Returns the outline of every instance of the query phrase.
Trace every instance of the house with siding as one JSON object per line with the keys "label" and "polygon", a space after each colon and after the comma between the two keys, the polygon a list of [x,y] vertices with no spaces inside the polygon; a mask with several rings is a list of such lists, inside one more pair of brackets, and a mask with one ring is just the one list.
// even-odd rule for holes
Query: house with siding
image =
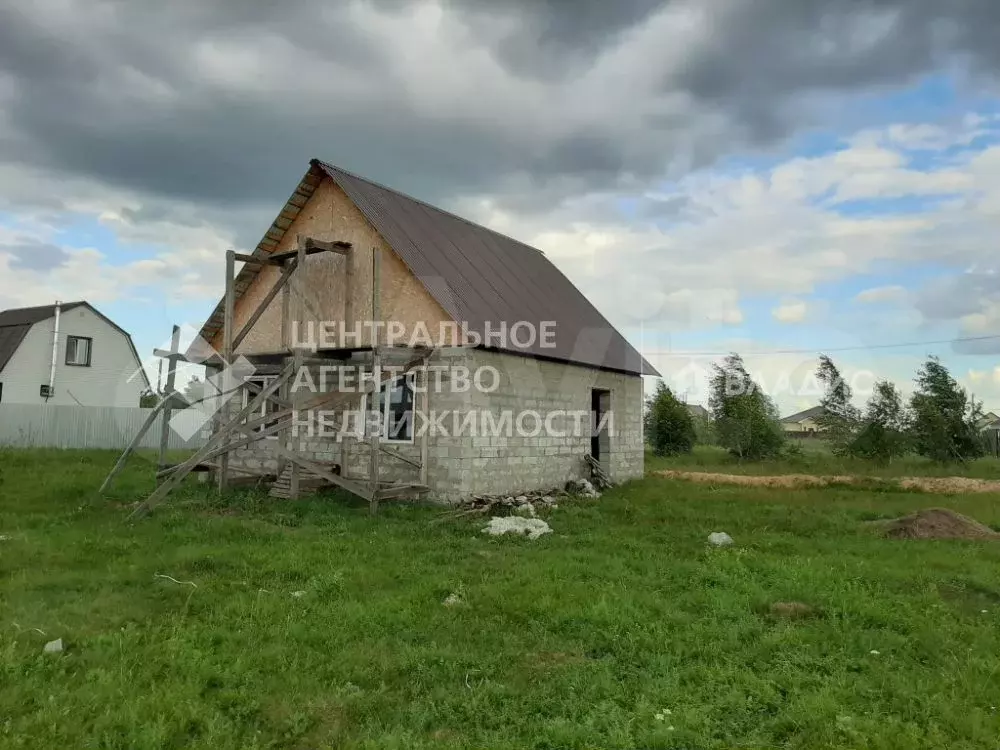
{"label": "house with siding", "polygon": [[0,311],[0,404],[72,405],[137,407],[142,393],[150,387],[129,334],[86,301]]}
{"label": "house with siding", "polygon": [[[375,348],[402,363],[414,355],[413,344],[425,332],[449,334],[422,352],[425,366],[384,383],[377,397],[358,396],[349,408],[360,413],[374,412],[383,424],[381,441],[388,451],[379,465],[377,481],[419,481],[435,500],[456,500],[474,494],[500,494],[554,487],[591,474],[586,456],[591,455],[613,482],[643,475],[642,376],[659,374],[549,260],[537,249],[424,202],[315,159],[297,187],[235,279],[232,326],[237,332],[252,324],[233,354],[255,362],[300,348],[323,325],[357,334],[312,350],[335,362],[366,367]],[[328,435],[299,432],[294,439],[295,450],[344,477],[361,477],[370,463],[370,441],[347,429]],[[229,468],[251,472],[280,472],[280,460],[267,448],[274,435],[229,453]],[[280,298],[272,293],[285,269],[266,260],[293,255],[304,239],[339,244],[348,250],[304,256]],[[221,300],[201,329],[201,338],[222,352],[226,299]],[[332,390],[344,387],[343,375],[310,359],[313,385]],[[429,430],[414,414],[449,416]],[[231,415],[247,404],[248,393],[228,404]],[[354,322],[373,320],[380,325],[358,328]],[[455,425],[464,421],[467,429],[456,434]],[[258,386],[266,386],[269,375],[261,374]]]}

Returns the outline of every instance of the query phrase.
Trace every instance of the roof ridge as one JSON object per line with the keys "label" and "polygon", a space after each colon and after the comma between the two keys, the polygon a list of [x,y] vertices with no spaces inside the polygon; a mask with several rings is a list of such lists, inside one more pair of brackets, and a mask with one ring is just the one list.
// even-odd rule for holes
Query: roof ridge
{"label": "roof ridge", "polygon": [[309,162],[326,169],[332,169],[351,177],[404,198],[451,217],[478,229],[483,229],[507,240],[517,243],[542,255],[547,257],[544,251],[515,237],[505,234],[483,224],[478,223],[446,209],[392,187],[365,177],[346,169],[317,158],[313,158]]}
{"label": "roof ridge", "polygon": [[72,306],[78,306],[82,304],[89,304],[84,300],[74,300],[76,301],[64,302],[60,301],[41,305],[33,305],[22,307],[8,308],[0,310],[0,314],[12,312],[22,312],[32,310],[40,310],[46,308],[51,308],[54,310],[57,304],[60,308]]}

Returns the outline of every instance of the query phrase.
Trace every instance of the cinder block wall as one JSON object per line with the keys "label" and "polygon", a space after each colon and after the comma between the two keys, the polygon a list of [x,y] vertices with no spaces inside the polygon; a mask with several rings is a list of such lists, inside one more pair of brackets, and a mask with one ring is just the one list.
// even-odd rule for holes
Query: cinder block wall
{"label": "cinder block wall", "polygon": [[[592,388],[610,390],[610,410],[613,414],[613,430],[603,462],[612,479],[619,482],[643,476],[643,449],[641,438],[642,381],[640,377],[495,352],[471,349],[435,353],[428,364],[442,369],[440,387],[434,374],[428,375],[428,394],[417,394],[416,407],[433,415],[448,412],[441,422],[447,435],[433,427],[427,437],[429,501],[453,503],[474,494],[507,494],[561,486],[570,479],[590,476],[583,458],[590,450],[590,419],[585,418],[576,432],[572,418],[549,419],[552,426],[566,436],[548,435],[543,422],[551,412],[590,412]],[[344,476],[366,476],[369,464],[369,445],[350,437],[340,444],[333,438],[302,436],[299,450],[309,459],[342,463]],[[231,466],[274,471],[278,462],[266,439],[231,454]],[[419,470],[384,453],[380,458],[381,480],[417,481]],[[420,459],[420,436],[412,444],[392,443],[391,448],[411,459]],[[476,430],[455,435],[455,415],[461,424],[473,410],[476,414]],[[530,433],[539,425],[538,434],[518,435],[517,415],[526,411],[537,413],[541,425],[533,417],[522,420]],[[483,412],[489,412],[502,434],[486,434],[480,423]],[[447,378],[458,367],[470,373],[470,387],[463,390],[458,380]],[[472,378],[477,369],[484,373],[483,383],[491,392],[478,391]],[[240,399],[233,399],[226,407],[231,416],[240,410]],[[512,414],[510,430],[503,425],[504,411]],[[494,389],[493,371],[482,368],[493,368],[498,375]],[[423,425],[418,417],[415,429]]]}
{"label": "cinder block wall", "polygon": [[[591,411],[591,388],[609,389],[615,429],[604,464],[615,482],[643,476],[643,448],[641,438],[642,378],[638,377],[502,353],[472,349],[435,355],[431,364],[447,368],[466,367],[472,373],[478,368],[492,367],[500,374],[496,389],[486,394],[473,387],[463,393],[443,382],[441,392],[435,389],[434,377],[430,376],[429,411],[438,412],[445,410],[465,414],[471,410],[492,412],[495,424],[502,420],[504,410],[516,415],[523,411],[537,412],[543,420],[551,412]],[[551,421],[556,430],[570,433],[566,436],[547,435],[544,426],[539,435],[519,436],[515,419],[513,434],[489,435],[440,435],[432,437],[428,451],[428,478],[432,499],[451,503],[473,494],[501,494],[560,486],[570,479],[590,476],[582,457],[590,452],[589,417],[575,436],[571,419]],[[533,419],[525,419],[524,424],[533,433]],[[450,432],[453,425],[451,417],[444,421]],[[484,385],[493,386],[488,376],[484,376]]]}

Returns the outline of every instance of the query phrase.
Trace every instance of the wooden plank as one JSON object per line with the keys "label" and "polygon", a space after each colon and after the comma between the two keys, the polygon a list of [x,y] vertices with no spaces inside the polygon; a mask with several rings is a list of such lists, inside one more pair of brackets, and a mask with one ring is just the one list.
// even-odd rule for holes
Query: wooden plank
{"label": "wooden plank", "polygon": [[387,486],[380,490],[379,496],[381,500],[392,499],[410,493],[417,493],[428,492],[429,488],[421,484],[409,483]]}
{"label": "wooden plank", "polygon": [[334,474],[318,464],[303,457],[299,454],[292,452],[281,446],[275,445],[273,450],[283,455],[291,462],[324,479],[329,482],[365,499],[370,499],[368,490],[364,485]]}
{"label": "wooden plank", "polygon": [[379,448],[381,452],[416,468],[421,468],[421,461],[407,457],[398,451],[383,444],[379,444]]}
{"label": "wooden plank", "polygon": [[[350,243],[345,243],[338,241],[331,243],[326,243],[321,247],[306,247],[306,255],[312,255],[324,252],[336,252],[342,254],[346,254],[350,247]],[[293,257],[297,257],[298,250],[276,253],[272,253],[269,257],[270,262],[274,264],[280,264]],[[319,242],[310,238],[305,238],[305,242]],[[325,246],[330,244],[332,247]]]}
{"label": "wooden plank", "polygon": [[307,250],[316,250],[332,252],[341,254],[345,254],[352,248],[352,243],[345,241],[338,240],[334,241],[325,241],[310,237],[306,237],[304,241]]}
{"label": "wooden plank", "polygon": [[170,431],[170,421],[175,388],[177,361],[176,356],[179,352],[180,328],[177,324],[172,329],[170,356],[166,384],[166,395],[161,428],[158,465],[161,467],[165,465]]}
{"label": "wooden plank", "polygon": [[[281,327],[281,345],[283,349],[290,350],[291,328],[291,283],[285,283],[282,289],[280,321]],[[283,458],[278,457],[278,472],[280,477],[286,467],[286,463]],[[289,385],[287,383],[282,390],[282,396],[286,401],[290,401]],[[289,432],[285,431],[278,439],[287,446],[290,437]],[[282,267],[283,274],[287,271],[289,264],[285,263]],[[290,264],[297,265],[299,258],[295,258]]]}
{"label": "wooden plank", "polygon": [[282,270],[281,274],[275,284],[269,291],[242,328],[232,341],[232,351],[238,348],[253,327],[264,313],[274,298],[287,284],[292,274],[298,266],[297,261],[285,266]]}
{"label": "wooden plank", "polygon": [[236,261],[256,265],[265,265],[268,263],[267,259],[251,255],[236,253],[234,256]]}

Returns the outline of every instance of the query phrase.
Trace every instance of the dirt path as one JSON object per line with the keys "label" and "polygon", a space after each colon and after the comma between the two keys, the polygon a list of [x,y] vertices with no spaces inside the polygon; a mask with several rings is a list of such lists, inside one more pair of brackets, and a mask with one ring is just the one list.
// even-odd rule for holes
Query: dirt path
{"label": "dirt path", "polygon": [[653,476],[711,484],[723,484],[790,489],[861,483],[865,484],[876,483],[935,494],[990,493],[1000,493],[1000,481],[957,477],[915,477],[887,478],[845,475],[826,475],[791,474],[770,476],[729,474],[670,470],[652,471]]}

